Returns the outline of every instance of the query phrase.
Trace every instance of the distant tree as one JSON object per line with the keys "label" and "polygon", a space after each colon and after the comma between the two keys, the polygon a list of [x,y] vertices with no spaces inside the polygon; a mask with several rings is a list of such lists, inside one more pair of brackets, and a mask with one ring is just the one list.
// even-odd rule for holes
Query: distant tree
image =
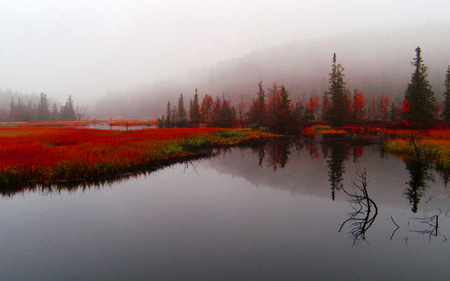
{"label": "distant tree", "polygon": [[201,123],[200,122],[200,108],[198,96],[197,91],[197,89],[195,89],[194,100],[193,98],[192,104],[189,111],[189,117],[191,122],[195,124]]}
{"label": "distant tree", "polygon": [[177,126],[185,126],[187,122],[187,117],[186,110],[184,106],[184,102],[182,93],[181,92],[178,102],[178,110],[177,119],[178,117],[176,124],[177,122]]}
{"label": "distant tree", "polygon": [[379,112],[382,119],[385,120],[387,119],[388,108],[390,103],[389,101],[389,97],[386,95],[381,95],[379,98],[378,106],[379,108]]}
{"label": "distant tree", "polygon": [[76,113],[75,115],[74,103],[71,97],[71,95],[69,95],[69,97],[61,111],[61,119],[67,121],[73,121],[77,120]]}
{"label": "distant tree", "polygon": [[299,124],[303,122],[304,122],[305,109],[305,105],[303,103],[300,99],[298,99],[293,108],[292,113],[292,117],[295,123]]}
{"label": "distant tree", "polygon": [[201,121],[202,123],[211,124],[212,122],[213,105],[214,103],[212,97],[207,94],[206,94],[204,98],[200,107],[200,115]]}
{"label": "distant tree", "polygon": [[278,94],[277,98],[276,111],[277,129],[280,130],[286,130],[287,126],[292,122],[291,101],[289,98],[290,94],[284,85],[282,85],[280,91],[276,93]]}
{"label": "distant tree", "polygon": [[223,93],[222,100],[222,105],[221,112],[222,118],[221,116],[221,121],[218,125],[225,127],[229,127],[233,125],[235,123],[236,119],[236,113],[235,108],[231,105],[231,101],[227,99],[225,99],[225,95]]}
{"label": "distant tree", "polygon": [[256,125],[260,127],[266,125],[266,109],[265,92],[262,85],[262,81],[258,83],[259,90],[257,94],[257,98],[253,99],[248,113],[249,122]]}
{"label": "distant tree", "polygon": [[348,123],[350,118],[352,109],[351,104],[349,97],[349,90],[345,87],[346,83],[344,80],[344,75],[343,73],[344,69],[341,64],[337,64],[336,55],[334,52],[333,58],[332,69],[330,75],[329,81],[330,85],[328,91],[331,98],[331,107],[329,110],[329,121],[331,125],[335,126],[339,126],[344,125]]}
{"label": "distant tree", "polygon": [[212,111],[212,116],[211,114],[212,122],[217,125],[219,124],[222,124],[222,103],[220,98],[218,97],[216,97],[216,99],[213,104]]}
{"label": "distant tree", "polygon": [[244,99],[244,95],[242,94],[241,93],[239,102],[237,106],[237,121],[242,124],[245,123],[246,103]]}
{"label": "distant tree", "polygon": [[49,104],[48,102],[47,95],[43,93],[41,93],[40,96],[40,100],[38,106],[38,120],[41,121],[48,121],[50,116]]}
{"label": "distant tree", "polygon": [[444,86],[445,86],[445,90],[443,94],[444,96],[444,102],[442,115],[441,115],[444,120],[448,122],[450,121],[450,65],[449,65],[446,72]]}
{"label": "distant tree", "polygon": [[426,125],[431,123],[433,119],[434,107],[435,100],[434,93],[430,84],[427,78],[427,68],[424,64],[421,55],[421,51],[420,47],[415,48],[416,56],[411,64],[416,68],[412,75],[411,80],[405,92],[404,99],[409,101],[409,112],[405,113],[406,120],[418,125]]}
{"label": "distant tree", "polygon": [[393,101],[389,106],[389,119],[392,121],[396,121],[398,120],[398,116],[399,110],[398,112],[398,107]]}
{"label": "distant tree", "polygon": [[166,119],[164,120],[164,124],[166,128],[173,128],[174,124],[174,121],[172,117],[172,110],[171,106],[170,101],[169,101],[166,108]]}
{"label": "distant tree", "polygon": [[266,117],[267,123],[270,128],[275,129],[277,125],[277,118],[278,120],[277,113],[277,103],[279,103],[280,97],[280,92],[276,83],[273,83],[272,87],[267,88],[267,89],[269,93],[269,99],[266,107],[267,113]]}
{"label": "distant tree", "polygon": [[365,117],[365,110],[366,100],[364,94],[357,89],[354,90],[353,103],[353,116],[354,120],[360,121],[361,120]]}
{"label": "distant tree", "polygon": [[309,102],[306,106],[305,117],[305,122],[309,122],[317,120],[316,119],[316,112],[320,102],[320,97],[315,95],[313,95],[312,97],[311,95]]}
{"label": "distant tree", "polygon": [[52,110],[50,112],[50,116],[49,120],[52,121],[58,121],[60,117],[60,112],[58,111],[58,107],[55,102],[52,107]]}

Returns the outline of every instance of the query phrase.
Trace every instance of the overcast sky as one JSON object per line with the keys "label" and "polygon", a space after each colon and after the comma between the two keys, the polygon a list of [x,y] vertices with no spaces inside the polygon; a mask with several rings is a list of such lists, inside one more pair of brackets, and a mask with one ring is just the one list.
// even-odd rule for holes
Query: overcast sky
{"label": "overcast sky", "polygon": [[83,104],[90,98],[102,97],[109,91],[121,90],[178,75],[193,68],[212,65],[220,61],[238,57],[258,48],[265,48],[298,40],[314,38],[374,27],[403,26],[413,24],[448,22],[450,7],[450,0],[391,0],[355,1],[317,0],[313,1],[291,0],[255,0],[201,1],[197,0],[177,1],[171,0],[157,1],[107,0],[103,1],[87,0],[66,1],[52,0],[2,0],[0,6],[0,51],[1,55],[0,72],[0,87],[26,92],[43,92],[63,102],[71,94],[76,103]]}

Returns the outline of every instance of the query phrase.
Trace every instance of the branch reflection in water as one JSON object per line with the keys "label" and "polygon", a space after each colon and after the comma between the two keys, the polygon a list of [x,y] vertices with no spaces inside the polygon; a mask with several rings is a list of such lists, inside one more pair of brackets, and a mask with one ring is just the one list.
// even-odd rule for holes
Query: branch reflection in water
{"label": "branch reflection in water", "polygon": [[352,193],[341,187],[344,193],[349,196],[354,212],[348,214],[349,218],[342,223],[339,230],[340,233],[347,223],[351,224],[350,236],[353,240],[353,245],[358,245],[360,241],[366,241],[366,231],[373,225],[378,213],[378,208],[374,201],[369,197],[367,189],[367,173],[365,168],[362,172],[357,172],[354,176],[354,180],[352,184],[355,191]]}

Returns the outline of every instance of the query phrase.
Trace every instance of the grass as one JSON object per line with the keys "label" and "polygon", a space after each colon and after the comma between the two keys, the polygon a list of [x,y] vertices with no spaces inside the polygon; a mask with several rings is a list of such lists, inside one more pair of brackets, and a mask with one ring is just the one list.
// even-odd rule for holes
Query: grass
{"label": "grass", "polygon": [[305,135],[309,135],[320,134],[324,135],[325,134],[343,134],[347,133],[345,130],[341,129],[335,129],[328,125],[317,125],[303,129],[302,133]]}
{"label": "grass", "polygon": [[449,171],[450,169],[450,130],[392,130],[385,129],[378,131],[390,137],[390,140],[385,145],[386,152],[396,155],[410,157],[414,155],[414,147],[410,139],[414,135],[415,140],[423,155],[436,163],[438,169]]}
{"label": "grass", "polygon": [[0,186],[26,185],[33,182],[54,181],[64,181],[80,179],[93,179],[112,176],[154,168],[185,159],[196,157],[209,148],[221,146],[230,146],[259,141],[263,138],[273,135],[251,130],[240,129],[202,128],[151,129],[132,131],[127,133],[123,131],[64,128],[44,128],[31,127],[0,128]]}

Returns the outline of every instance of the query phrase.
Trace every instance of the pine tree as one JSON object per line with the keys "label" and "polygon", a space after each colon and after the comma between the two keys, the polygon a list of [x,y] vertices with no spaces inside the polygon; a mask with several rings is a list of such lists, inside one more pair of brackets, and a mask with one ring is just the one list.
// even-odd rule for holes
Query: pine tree
{"label": "pine tree", "polygon": [[187,122],[187,117],[186,110],[184,106],[184,102],[182,92],[178,101],[178,113],[177,120],[178,126],[185,126]]}
{"label": "pine tree", "polygon": [[195,124],[198,124],[200,121],[200,108],[198,96],[197,91],[197,89],[195,89],[194,100],[193,98],[192,104],[190,108],[189,115],[190,121]]}
{"label": "pine tree", "polygon": [[405,114],[406,120],[418,125],[425,125],[430,124],[433,120],[434,106],[435,100],[434,93],[430,84],[427,78],[427,68],[424,64],[421,55],[421,47],[415,48],[416,56],[411,64],[416,68],[412,75],[411,80],[405,92],[404,100],[408,100],[409,112]]}
{"label": "pine tree", "polygon": [[344,75],[343,73],[344,69],[341,64],[337,64],[336,53],[334,53],[333,58],[332,69],[329,80],[330,86],[328,90],[328,93],[330,96],[331,107],[329,109],[329,113],[327,116],[331,125],[336,126],[340,126],[344,125],[348,123],[351,115],[351,103],[349,97],[349,90],[345,87],[346,83],[344,80]]}
{"label": "pine tree", "polygon": [[445,78],[444,87],[445,85],[444,100],[444,105],[442,114],[442,118],[446,121],[449,122],[450,120],[450,66],[449,64]]}
{"label": "pine tree", "polygon": [[249,118],[249,122],[258,126],[259,127],[265,125],[266,125],[266,111],[265,96],[265,92],[262,85],[262,82],[259,82],[258,85],[259,86],[258,97],[252,100],[252,104],[250,105],[249,114],[248,112]]}
{"label": "pine tree", "polygon": [[57,103],[54,103],[52,109],[50,113],[50,120],[53,121],[58,121],[60,117],[59,114],[60,116],[59,110],[58,112],[58,108],[56,104]]}
{"label": "pine tree", "polygon": [[170,103],[170,100],[167,105],[166,114],[167,118],[166,116],[165,123],[165,127],[170,128],[174,127],[173,126],[173,122],[174,120],[172,118],[172,111]]}
{"label": "pine tree", "polygon": [[49,104],[48,103],[47,95],[43,93],[41,93],[40,96],[40,100],[38,106],[38,120],[41,121],[48,121],[50,116]]}
{"label": "pine tree", "polygon": [[64,106],[63,110],[64,114],[62,112],[61,115],[64,116],[64,119],[62,120],[71,121],[77,120],[77,119],[74,108],[74,103],[71,97],[71,95],[69,95],[69,97]]}

